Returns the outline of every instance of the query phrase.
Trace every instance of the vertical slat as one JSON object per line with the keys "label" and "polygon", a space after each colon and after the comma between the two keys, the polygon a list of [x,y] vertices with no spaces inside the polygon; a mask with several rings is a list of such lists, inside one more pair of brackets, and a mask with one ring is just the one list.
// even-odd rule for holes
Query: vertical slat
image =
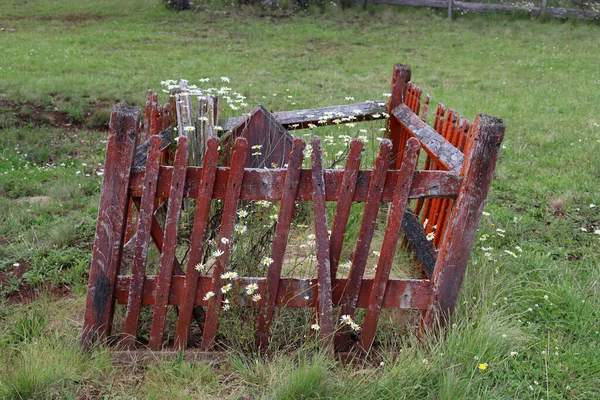
{"label": "vertical slat", "polygon": [[346,163],[341,185],[339,190],[335,216],[333,222],[330,243],[331,271],[331,276],[332,282],[335,282],[344,240],[344,237],[350,213],[360,166],[363,144],[361,140],[356,138],[351,140],[349,153],[346,159]]}
{"label": "vertical slat", "polygon": [[[431,205],[429,209],[429,212],[426,217],[428,222],[424,229],[427,234],[428,234],[434,231],[434,226],[436,226],[437,222],[439,216],[442,199],[437,198],[433,198],[431,201]],[[454,128],[456,124],[456,112],[453,110],[449,110],[447,117],[444,124],[443,132],[442,136],[448,140],[451,139],[452,133]],[[438,170],[440,166],[433,164],[432,169]]]}
{"label": "vertical slat", "polygon": [[128,204],[127,217],[127,221],[125,235],[124,243],[128,243],[131,238],[134,224],[134,212],[132,199],[130,197]]}
{"label": "vertical slat", "polygon": [[320,327],[320,332],[326,346],[333,350],[332,341],[333,326],[332,307],[332,294],[329,243],[329,237],[326,213],[325,192],[325,186],[323,174],[321,142],[320,138],[315,136],[311,138],[312,152],[312,178],[313,188],[312,195],[314,215],[316,249],[318,285],[318,302],[317,306],[318,316],[317,320]]}
{"label": "vertical slat", "polygon": [[90,346],[94,340],[99,339],[103,340],[110,334],[112,318],[114,309],[114,293],[117,273],[120,267],[122,252],[128,200],[128,188],[131,169],[134,157],[135,147],[140,124],[140,109],[123,104],[117,104],[112,111],[109,124],[110,128],[104,166],[104,175],[100,197],[100,201],[91,263],[82,337],[82,341],[85,346]]}
{"label": "vertical slat", "polygon": [[163,131],[170,127],[171,121],[171,116],[170,112],[171,108],[169,103],[163,105],[162,124],[162,130],[160,131]]}
{"label": "vertical slat", "polygon": [[[371,176],[357,243],[354,251],[350,273],[347,286],[343,295],[341,315],[349,315],[353,317],[366,264],[369,254],[370,246],[376,224],[376,220],[379,209],[382,194],[389,165],[390,154],[392,150],[392,143],[385,139],[380,142],[380,148],[375,162],[375,166]],[[343,349],[348,343],[348,331],[344,328],[336,338],[336,347]]]}
{"label": "vertical slat", "polygon": [[441,326],[445,325],[455,309],[457,299],[466,270],[471,250],[476,237],[477,230],[498,157],[501,143],[504,136],[505,126],[502,120],[483,114],[478,114],[471,129],[471,134],[465,150],[465,159],[461,173],[463,180],[450,217],[445,235],[441,245],[432,279],[433,291],[433,298],[422,320],[422,329],[434,326],[438,320]]}
{"label": "vertical slat", "polygon": [[[392,115],[392,112],[397,106],[403,102],[406,91],[406,87],[411,77],[411,70],[409,66],[401,64],[395,64],[392,77],[390,92],[391,95],[388,101],[388,114]],[[391,162],[395,164],[398,157],[400,146],[401,124],[394,118],[387,118],[387,129],[388,137],[392,143]]]}
{"label": "vertical slat", "polygon": [[425,99],[422,111],[421,121],[426,122],[428,114],[430,100],[430,96],[431,95],[427,94]]}
{"label": "vertical slat", "polygon": [[191,321],[194,308],[194,301],[198,282],[199,272],[194,267],[201,262],[205,244],[207,225],[209,217],[218,159],[218,150],[219,140],[215,138],[211,138],[207,143],[207,149],[203,161],[199,195],[196,204],[194,221],[190,245],[191,249],[185,273],[184,290],[183,297],[179,311],[175,340],[175,346],[182,349],[187,346]]}
{"label": "vertical slat", "polygon": [[256,337],[256,343],[258,347],[264,348],[268,345],[269,332],[269,328],[273,318],[279,285],[283,264],[283,260],[287,243],[290,227],[294,212],[295,200],[298,188],[303,159],[303,152],[305,145],[303,140],[296,138],[293,142],[288,165],[284,187],[281,200],[279,214],[272,247],[271,258],[273,261],[268,270],[265,295],[258,318]]}
{"label": "vertical slat", "polygon": [[[453,203],[453,200],[449,199],[444,199],[442,203],[442,213],[437,224],[436,234],[434,243],[437,248],[440,246],[445,230],[448,218],[450,214]],[[453,139],[453,143],[459,150],[463,151],[467,138],[468,133],[470,126],[470,122],[467,120],[463,120],[460,126],[457,130],[457,137]]]}
{"label": "vertical slat", "polygon": [[160,159],[160,147],[162,143],[161,137],[156,136],[152,136],[145,169],[144,186],[138,214],[138,226],[135,239],[131,281],[125,318],[124,329],[125,335],[123,345],[130,346],[134,344],[136,335],[142,301],[142,296],[145,277],[146,262],[150,237],[150,233],[153,216],[154,199],[156,194],[157,183]]}
{"label": "vertical slat", "polygon": [[[445,105],[438,103],[436,114],[433,127],[436,132],[441,133],[442,131],[442,124],[446,110]],[[425,200],[421,198],[417,202],[415,209],[415,214],[420,215],[424,205],[424,210],[422,220],[423,224],[427,217],[431,203],[432,199],[427,199]],[[423,170],[431,170],[433,162],[430,156],[428,154],[425,163]]]}
{"label": "vertical slat", "polygon": [[170,196],[168,201],[167,214],[163,238],[163,247],[160,259],[160,268],[158,276],[157,291],[152,320],[149,343],[149,347],[154,350],[159,349],[162,344],[169,297],[174,264],[179,220],[182,206],[187,168],[188,156],[188,149],[187,138],[181,136],[178,140],[178,147],[175,156],[173,168],[173,175],[170,190]]}
{"label": "vertical slat", "polygon": [[159,121],[159,111],[158,96],[157,94],[153,94],[152,103],[151,117],[150,130],[150,135],[156,135],[160,133],[160,131],[161,125]]}
{"label": "vertical slat", "polygon": [[235,223],[237,207],[244,173],[244,167],[246,159],[247,143],[246,139],[242,138],[237,138],[235,144],[224,203],[222,215],[221,226],[217,243],[218,249],[224,253],[216,258],[211,281],[211,290],[214,294],[208,303],[201,347],[204,350],[212,348],[215,339],[218,323],[222,298],[221,288],[222,284],[221,275],[226,272],[230,250],[231,239]]}
{"label": "vertical slat", "polygon": [[374,279],[372,286],[360,340],[360,344],[363,349],[368,351],[372,345],[385,294],[386,289],[400,233],[404,212],[406,208],[412,182],[417,163],[420,146],[418,139],[410,138],[407,143],[407,147],[398,178],[384,237]]}
{"label": "vertical slat", "polygon": [[145,108],[144,123],[143,132],[144,130],[144,136],[146,140],[150,135],[149,130],[150,124],[152,97],[152,90],[149,89],[147,92],[147,96]]}

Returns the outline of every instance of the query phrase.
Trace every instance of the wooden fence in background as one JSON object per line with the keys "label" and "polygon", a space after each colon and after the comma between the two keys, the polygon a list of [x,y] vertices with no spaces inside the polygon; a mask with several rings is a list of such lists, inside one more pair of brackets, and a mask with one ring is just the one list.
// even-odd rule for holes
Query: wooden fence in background
{"label": "wooden fence in background", "polygon": [[512,13],[523,13],[532,16],[544,16],[556,18],[569,19],[595,20],[600,18],[600,11],[557,7],[547,7],[547,0],[543,0],[541,7],[528,7],[506,4],[465,2],[456,0],[355,0],[365,7],[367,3],[409,6],[421,7],[440,8],[448,10],[448,18],[452,19],[453,11],[482,13],[489,12]]}

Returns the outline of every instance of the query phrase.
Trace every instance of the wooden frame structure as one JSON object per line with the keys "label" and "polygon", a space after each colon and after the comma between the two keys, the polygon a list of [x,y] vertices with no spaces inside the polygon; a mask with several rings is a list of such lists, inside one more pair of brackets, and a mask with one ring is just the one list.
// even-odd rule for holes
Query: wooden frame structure
{"label": "wooden frame structure", "polygon": [[[337,307],[340,315],[354,317],[357,308],[367,309],[358,344],[367,351],[372,345],[382,308],[421,309],[421,329],[446,322],[454,310],[506,127],[501,120],[481,113],[471,125],[454,111],[438,105],[433,128],[425,123],[430,96],[421,105],[421,89],[410,82],[411,68],[398,63],[394,68],[390,98],[386,107],[371,102],[330,108],[361,121],[387,115],[388,139],[382,139],[373,170],[359,170],[363,143],[358,139],[351,140],[344,170],[323,170],[321,139],[312,137],[311,169],[302,169],[305,141],[294,138],[286,168],[258,169],[245,167],[249,142],[243,137],[236,138],[228,166],[219,166],[219,139],[205,137],[201,166],[188,166],[190,142],[186,136],[178,137],[173,162],[167,154],[173,132],[169,106],[159,107],[156,97],[149,94],[144,126],[145,140],[141,137],[141,110],[124,104],[115,105],[111,116],[100,204],[90,272],[82,342],[87,345],[109,337],[116,303],[126,306],[123,340],[128,347],[135,343],[141,307],[153,307],[148,347],[157,350],[163,348],[167,307],[179,306],[173,346],[178,349],[186,348],[195,308],[205,307],[201,349],[210,350],[214,345],[222,302],[223,274],[229,269],[228,258],[239,200],[278,200],[280,207],[267,277],[237,277],[231,281],[234,293],[242,292],[247,285],[256,284],[260,300],[252,302],[237,293],[232,300],[239,305],[260,307],[256,330],[256,344],[264,348],[268,342],[270,325],[277,307],[314,307],[320,334],[327,345],[342,351],[350,348],[349,327],[338,325]],[[317,264],[316,279],[282,278],[282,263],[297,200],[312,201]],[[366,203],[348,278],[340,279],[337,272],[350,209],[354,202]],[[221,199],[223,208],[212,275],[203,275],[194,267],[202,261],[212,200]],[[423,269],[424,279],[390,279],[390,272],[401,231]],[[185,198],[196,199],[190,253],[184,270],[175,255],[182,204]],[[388,216],[381,251],[374,279],[365,279],[364,273],[379,207],[389,202]],[[316,122],[321,111],[273,113],[273,117],[287,130],[302,129]],[[146,276],[146,261],[151,241],[160,252],[160,268],[157,276]],[[131,273],[120,275],[124,245],[130,239],[134,245]],[[165,222],[161,225],[155,216],[156,206],[167,198]],[[336,202],[335,216],[331,225],[327,221],[326,202]],[[420,150],[427,154],[423,169],[417,169]],[[222,122],[227,127],[240,126],[239,118]],[[133,205],[138,209],[135,224],[130,218]]]}

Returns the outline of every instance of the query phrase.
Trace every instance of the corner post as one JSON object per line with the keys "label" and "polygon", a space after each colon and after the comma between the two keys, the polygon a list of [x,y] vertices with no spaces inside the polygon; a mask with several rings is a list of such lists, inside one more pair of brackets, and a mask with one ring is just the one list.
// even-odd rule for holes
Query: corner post
{"label": "corner post", "polygon": [[[390,93],[391,95],[388,101],[388,114],[392,116],[392,111],[400,104],[404,102],[406,93],[407,84],[411,78],[411,68],[407,65],[396,63],[394,67],[391,84]],[[392,150],[391,155],[390,168],[395,168],[399,163],[398,158],[406,145],[406,143],[401,143],[401,124],[394,118],[388,118],[387,123],[388,138],[392,141]]]}
{"label": "corner post", "polygon": [[109,130],[104,168],[104,176],[102,185],[90,271],[82,337],[83,345],[88,347],[96,340],[105,340],[110,333],[115,301],[114,297],[117,275],[120,268],[127,216],[127,206],[129,199],[129,182],[140,125],[141,111],[135,107],[120,103],[114,107],[110,117]]}
{"label": "corner post", "polygon": [[443,238],[432,278],[433,294],[428,308],[425,312],[421,321],[421,330],[434,326],[438,320],[442,327],[446,324],[454,311],[462,282],[466,271],[470,253],[476,237],[477,230],[498,157],[500,146],[504,136],[505,126],[502,120],[485,114],[478,114],[472,127],[465,152],[465,158],[461,173],[463,179],[449,219],[447,223],[447,228]]}

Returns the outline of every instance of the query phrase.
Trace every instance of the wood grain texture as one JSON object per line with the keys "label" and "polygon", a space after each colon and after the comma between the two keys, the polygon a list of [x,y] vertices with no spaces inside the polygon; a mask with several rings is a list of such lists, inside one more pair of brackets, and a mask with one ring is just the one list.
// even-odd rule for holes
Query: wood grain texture
{"label": "wood grain texture", "polygon": [[434,287],[434,297],[422,321],[422,329],[433,326],[438,319],[442,326],[447,322],[454,310],[456,302],[465,273],[488,191],[490,186],[501,143],[504,137],[505,125],[500,119],[479,113],[471,129],[471,137],[465,150],[465,163],[461,173],[464,177],[460,192],[456,200],[449,219],[446,233],[442,242],[432,280]]}
{"label": "wood grain texture", "polygon": [[401,104],[393,110],[392,115],[397,119],[399,123],[410,131],[412,135],[420,140],[423,148],[435,161],[441,163],[447,170],[459,173],[462,167],[464,157],[462,153],[441,136],[432,128],[423,122],[408,106]]}
{"label": "wood grain texture", "polygon": [[[286,169],[246,169],[240,195],[240,200],[280,200],[282,196],[286,173]],[[409,198],[414,199],[425,197],[456,197],[461,180],[458,173],[446,171],[416,171]],[[324,170],[324,176],[326,201],[338,201],[338,195],[342,182],[344,172],[340,170]],[[353,202],[365,202],[373,170],[359,170],[353,198]],[[187,172],[185,198],[198,198],[199,184],[201,177],[201,167],[189,167]],[[307,201],[312,200],[312,173],[310,169],[302,169],[296,200]],[[226,194],[229,175],[229,169],[219,167],[217,171],[213,199],[224,199]],[[157,191],[157,196],[168,198],[172,176],[172,167],[166,166],[161,166]],[[399,171],[387,171],[381,202],[392,202]],[[144,172],[136,169],[133,173],[130,185],[132,196],[141,197],[143,186]]]}
{"label": "wood grain texture", "polygon": [[269,331],[274,314],[286,247],[291,223],[294,214],[295,202],[303,159],[303,151],[305,147],[305,143],[302,139],[296,138],[293,142],[291,153],[288,158],[289,160],[285,181],[285,185],[280,205],[278,216],[278,220],[272,245],[271,258],[273,262],[268,269],[266,289],[257,322],[257,328],[255,337],[257,346],[264,349],[268,345]]}
{"label": "wood grain texture", "polygon": [[[382,308],[418,309],[423,310],[427,308],[431,293],[431,285],[429,280],[415,279],[389,279]],[[304,307],[315,307],[318,296],[318,281],[313,278],[282,278],[279,283],[278,295],[276,302],[276,307],[288,307],[293,308]],[[176,306],[181,304],[183,297],[184,276],[173,276],[172,281],[171,295],[169,299],[169,305]],[[202,298],[211,287],[211,276],[199,276],[194,302],[195,306],[205,306],[209,303]],[[142,301],[143,306],[150,306],[154,304],[156,294],[157,276],[147,276]],[[127,304],[129,288],[131,276],[119,276],[117,281],[116,296],[118,304]],[[362,279],[356,308],[366,308],[371,291],[372,279]],[[344,289],[347,285],[347,279],[337,279],[333,284],[332,302],[335,307],[340,306],[343,299]],[[251,283],[257,284],[261,293],[266,290],[266,278],[256,278],[248,277],[233,280],[233,286],[238,287],[243,287]],[[241,306],[260,307],[264,301],[262,298],[259,302],[248,302],[246,294],[239,294],[232,298],[232,303]]]}
{"label": "wood grain texture", "polygon": [[361,152],[363,148],[363,144],[361,140],[356,138],[351,140],[349,153],[347,157],[343,175],[337,198],[338,198],[335,215],[332,226],[332,230],[330,244],[331,272],[332,282],[335,280],[342,250],[344,238],[356,187],[361,159]]}
{"label": "wood grain texture", "polygon": [[[276,120],[287,130],[305,129],[309,128],[309,124],[319,126],[323,126],[337,124],[333,120],[352,117],[348,122],[355,122],[379,119],[383,119],[382,113],[388,109],[379,102],[373,101],[359,103],[331,106],[319,108],[278,112],[271,113]],[[238,117],[220,121],[219,124],[225,131],[229,131],[244,121],[245,117]]]}
{"label": "wood grain texture", "polygon": [[[385,182],[386,174],[390,164],[390,155],[392,148],[392,144],[389,140],[385,139],[380,142],[380,146],[372,176],[370,182],[357,242],[354,250],[348,283],[340,315],[348,315],[353,318],[366,265],[370,250],[370,246],[376,226],[376,221]],[[336,335],[335,342],[336,348],[343,350],[348,346],[349,332],[348,327],[342,327]]]}
{"label": "wood grain texture", "polygon": [[146,264],[149,244],[151,236],[151,227],[153,216],[160,157],[160,152],[161,138],[154,136],[151,140],[151,146],[149,150],[145,171],[146,171],[145,177],[144,190],[140,203],[138,215],[138,228],[136,232],[132,268],[131,274],[132,278],[126,312],[123,333],[124,331],[123,345],[127,347],[134,345],[137,331],[142,300],[143,287],[145,278]]}
{"label": "wood grain texture", "polygon": [[285,128],[263,107],[259,104],[251,113],[247,118],[243,120],[222,138],[224,149],[223,165],[229,165],[231,160],[231,151],[233,147],[234,141],[237,137],[244,137],[248,142],[248,154],[246,158],[246,168],[277,168],[282,167],[287,164],[292,145],[293,136],[289,134]]}
{"label": "wood grain texture", "polygon": [[227,268],[230,251],[230,245],[235,223],[237,207],[244,176],[244,166],[246,161],[247,143],[245,139],[240,137],[236,139],[228,182],[228,186],[223,207],[221,225],[217,243],[218,249],[223,255],[216,257],[211,282],[211,290],[215,294],[208,302],[207,310],[203,333],[201,348],[207,350],[213,347],[215,339],[223,294],[221,291],[222,283],[221,275],[226,272]]}
{"label": "wood grain texture", "polygon": [[327,220],[325,198],[325,185],[323,177],[323,171],[321,141],[320,137],[315,136],[311,138],[312,154],[313,199],[313,203],[315,234],[318,286],[317,322],[320,328],[320,334],[324,345],[333,351],[332,335],[333,331],[332,299],[331,275],[328,225]]}
{"label": "wood grain texture", "polygon": [[[400,105],[404,102],[406,94],[407,85],[411,78],[411,70],[409,66],[401,64],[395,64],[393,70],[390,91],[390,96],[388,100],[387,109],[388,115],[392,115],[392,112]],[[387,130],[386,135],[392,142],[391,166],[392,170],[400,161],[398,156],[402,145],[401,143],[402,137],[402,127],[396,119],[392,118],[388,118],[386,122],[387,124]]]}
{"label": "wood grain texture", "polygon": [[199,273],[195,266],[201,263],[205,244],[207,227],[212,201],[212,196],[218,159],[218,152],[219,140],[215,138],[209,138],[206,144],[207,148],[203,158],[203,165],[199,196],[196,203],[194,220],[191,239],[190,240],[190,253],[186,268],[185,275],[183,298],[179,312],[176,329],[175,344],[176,348],[184,349],[187,346],[191,321],[194,308],[194,301]]}
{"label": "wood grain texture", "polygon": [[178,147],[175,155],[173,180],[172,180],[163,239],[163,246],[160,258],[159,279],[157,290],[157,297],[153,309],[152,323],[150,331],[149,346],[151,349],[156,350],[162,346],[166,319],[167,309],[176,250],[178,228],[182,205],[185,182],[185,177],[188,161],[188,147],[187,138],[183,137],[179,137],[178,142]]}
{"label": "wood grain texture", "polygon": [[380,313],[382,308],[387,285],[389,278],[396,249],[398,245],[403,218],[408,200],[408,196],[414,173],[417,164],[420,147],[418,139],[410,138],[407,142],[407,148],[404,154],[397,185],[397,190],[391,205],[375,274],[360,339],[360,346],[367,351],[371,348],[374,339]]}
{"label": "wood grain texture", "polygon": [[82,337],[82,341],[85,346],[91,346],[96,339],[104,341],[111,331],[111,325],[114,308],[114,289],[117,275],[120,265],[127,215],[128,193],[128,186],[136,142],[139,131],[141,113],[139,109],[120,103],[113,108],[110,119],[103,178],[97,222],[91,261]]}

